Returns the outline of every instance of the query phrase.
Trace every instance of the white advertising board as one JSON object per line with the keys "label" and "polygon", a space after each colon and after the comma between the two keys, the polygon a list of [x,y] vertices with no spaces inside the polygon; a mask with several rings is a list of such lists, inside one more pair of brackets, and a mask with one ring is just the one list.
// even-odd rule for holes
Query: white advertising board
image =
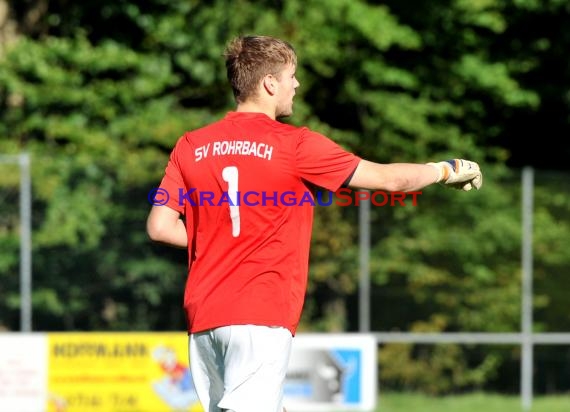
{"label": "white advertising board", "polygon": [[285,404],[288,410],[301,412],[316,411],[345,411],[354,410],[371,411],[375,409],[377,394],[377,345],[373,336],[362,334],[306,334],[297,336],[294,341],[285,387]]}
{"label": "white advertising board", "polygon": [[0,410],[14,412],[40,412],[45,410],[47,394],[47,336],[42,334],[0,334]]}

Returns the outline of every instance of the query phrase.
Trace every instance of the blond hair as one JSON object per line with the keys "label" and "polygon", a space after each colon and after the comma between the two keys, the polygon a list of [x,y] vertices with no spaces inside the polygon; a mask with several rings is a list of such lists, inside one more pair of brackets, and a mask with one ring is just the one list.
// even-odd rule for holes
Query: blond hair
{"label": "blond hair", "polygon": [[273,37],[265,36],[240,36],[231,41],[226,48],[224,55],[226,63],[227,76],[232,88],[236,102],[241,103],[254,96],[259,83],[268,73],[277,76],[289,64],[297,65],[297,58],[294,49],[289,43]]}

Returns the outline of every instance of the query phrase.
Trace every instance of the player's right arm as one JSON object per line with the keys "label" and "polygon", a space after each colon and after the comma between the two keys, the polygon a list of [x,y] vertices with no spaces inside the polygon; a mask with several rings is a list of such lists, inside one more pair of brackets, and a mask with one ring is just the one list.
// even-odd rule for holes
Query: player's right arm
{"label": "player's right arm", "polygon": [[147,219],[146,226],[147,233],[150,239],[156,242],[179,248],[186,248],[188,244],[188,237],[184,223],[180,216],[179,212],[167,206],[156,206],[155,204],[152,208]]}

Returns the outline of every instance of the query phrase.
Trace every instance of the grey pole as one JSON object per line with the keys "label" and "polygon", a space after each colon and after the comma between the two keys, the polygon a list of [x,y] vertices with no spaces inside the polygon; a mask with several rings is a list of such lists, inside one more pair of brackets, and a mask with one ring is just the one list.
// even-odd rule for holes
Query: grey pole
{"label": "grey pole", "polygon": [[31,291],[32,285],[31,264],[31,188],[30,165],[30,158],[29,154],[25,153],[19,155],[19,163],[21,172],[20,187],[20,219],[21,233],[20,256],[20,287],[21,309],[21,325],[20,327],[22,332],[32,332],[32,312]]}
{"label": "grey pole", "polygon": [[533,196],[534,172],[531,167],[525,167],[522,171],[522,287],[522,306],[521,315],[522,337],[521,376],[521,391],[522,407],[524,411],[530,411],[532,406],[533,390],[533,329],[532,325],[533,321],[533,253],[532,249],[533,237]]}
{"label": "grey pole", "polygon": [[366,199],[359,202],[359,253],[360,256],[359,273],[359,332],[370,332],[370,273],[369,269],[370,247],[370,200]]}

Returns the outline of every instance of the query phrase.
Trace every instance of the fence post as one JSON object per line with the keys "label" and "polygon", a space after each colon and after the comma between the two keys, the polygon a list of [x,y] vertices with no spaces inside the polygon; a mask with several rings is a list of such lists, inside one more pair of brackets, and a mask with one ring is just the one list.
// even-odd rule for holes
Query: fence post
{"label": "fence post", "polygon": [[370,332],[370,275],[369,271],[370,245],[370,198],[361,200],[359,207],[359,244],[360,260],[359,264],[360,268],[359,272],[359,332]]}
{"label": "fence post", "polygon": [[532,248],[533,226],[533,196],[534,172],[531,167],[525,167],[522,171],[522,248],[521,252],[522,264],[522,291],[521,314],[522,341],[521,348],[521,395],[522,407],[524,411],[530,411],[532,406],[533,388],[533,302],[533,253]]}

